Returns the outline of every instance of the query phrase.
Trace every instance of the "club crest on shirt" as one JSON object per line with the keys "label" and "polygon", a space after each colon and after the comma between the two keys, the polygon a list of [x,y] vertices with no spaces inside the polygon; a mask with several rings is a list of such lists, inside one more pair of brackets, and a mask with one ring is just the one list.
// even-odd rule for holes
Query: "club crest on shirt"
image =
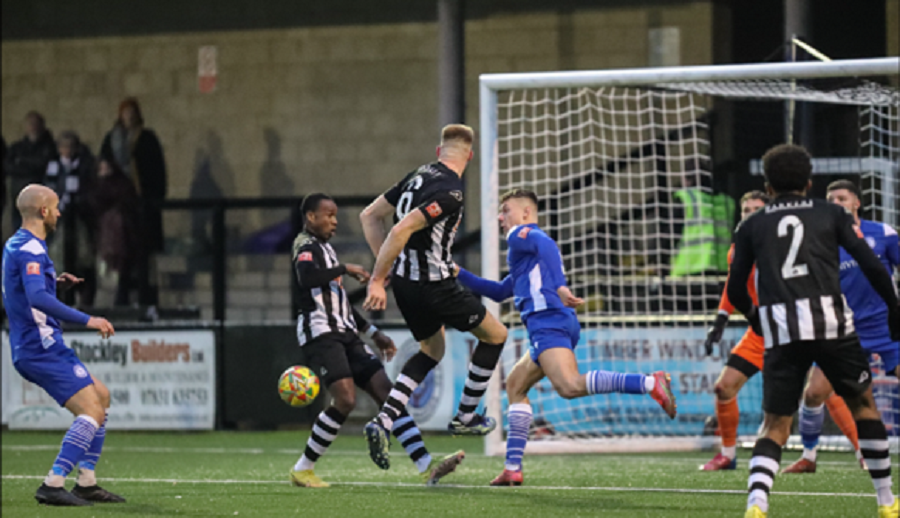
{"label": "club crest on shirt", "polygon": [[426,210],[430,217],[435,218],[442,214],[442,210],[440,206],[437,202],[433,202],[427,206],[425,210]]}
{"label": "club crest on shirt", "polygon": [[521,228],[518,233],[518,237],[522,239],[526,238],[531,229],[531,227],[526,227]]}
{"label": "club crest on shirt", "polygon": [[458,201],[462,203],[463,197],[463,196],[462,192],[458,190],[453,190],[455,191],[450,191],[449,194]]}
{"label": "club crest on shirt", "polygon": [[40,263],[36,262],[29,262],[26,267],[26,275],[40,275],[41,273],[40,267]]}

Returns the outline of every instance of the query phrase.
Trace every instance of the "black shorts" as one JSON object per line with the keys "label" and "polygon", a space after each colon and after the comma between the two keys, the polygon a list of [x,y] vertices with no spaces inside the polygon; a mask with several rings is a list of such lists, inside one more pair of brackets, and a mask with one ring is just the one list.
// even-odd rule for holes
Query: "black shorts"
{"label": "black shorts", "polygon": [[809,369],[814,362],[820,367],[838,395],[845,398],[852,398],[864,393],[871,383],[872,377],[867,357],[860,344],[858,336],[854,333],[843,338],[828,340],[794,342],[774,347],[766,350],[763,369],[763,409],[768,413],[784,416],[791,416],[797,411]]}
{"label": "black shorts", "polygon": [[327,388],[336,381],[347,378],[352,378],[357,386],[364,388],[375,373],[384,368],[381,361],[366,348],[366,344],[356,334],[349,332],[331,333],[321,334],[302,346],[308,366],[319,376],[322,384]]}
{"label": "black shorts", "polygon": [[475,294],[465,288],[454,278],[446,279],[441,281],[421,282],[394,276],[391,282],[396,302],[412,334],[418,342],[435,335],[445,324],[461,331],[468,331],[479,326],[486,316],[486,308]]}
{"label": "black shorts", "polygon": [[731,354],[726,362],[726,366],[733,368],[740,372],[748,378],[751,378],[759,372],[759,368],[755,365],[738,354]]}

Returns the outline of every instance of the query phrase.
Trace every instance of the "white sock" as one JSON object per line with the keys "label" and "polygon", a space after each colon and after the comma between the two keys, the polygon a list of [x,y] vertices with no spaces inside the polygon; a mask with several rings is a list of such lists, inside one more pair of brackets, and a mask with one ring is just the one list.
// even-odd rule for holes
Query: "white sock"
{"label": "white sock", "polygon": [[77,477],[76,484],[83,487],[91,487],[97,485],[97,483],[94,470],[79,468]]}
{"label": "white sock", "polygon": [[653,376],[646,376],[644,377],[644,381],[645,393],[649,393],[655,388],[655,384],[656,380]]}
{"label": "white sock", "polygon": [[419,473],[424,473],[428,468],[432,461],[432,457],[428,454],[415,461],[416,468],[418,469]]}
{"label": "white sock", "polygon": [[811,462],[816,462],[817,454],[817,450],[816,448],[810,449],[804,448],[802,456],[802,458],[809,460]]}
{"label": "white sock", "polygon": [[294,471],[298,471],[313,470],[316,462],[309,460],[304,454],[297,462],[294,467]]}
{"label": "white sock", "polygon": [[894,497],[891,486],[885,486],[877,488],[877,501],[879,506],[889,506],[893,505],[895,497]]}
{"label": "white sock", "polygon": [[722,446],[720,453],[724,456],[730,459],[736,459],[736,445],[729,447]]}
{"label": "white sock", "polygon": [[58,475],[54,474],[51,469],[47,476],[44,480],[44,484],[50,487],[64,487],[65,483],[65,477]]}
{"label": "white sock", "polygon": [[768,495],[764,491],[758,490],[752,492],[748,498],[747,509],[751,508],[753,505],[757,505],[763,513],[767,513],[768,509]]}

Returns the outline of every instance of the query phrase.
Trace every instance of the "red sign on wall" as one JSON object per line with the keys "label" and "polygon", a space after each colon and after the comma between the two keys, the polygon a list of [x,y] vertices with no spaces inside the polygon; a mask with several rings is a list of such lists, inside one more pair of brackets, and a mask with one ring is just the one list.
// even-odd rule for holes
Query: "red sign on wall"
{"label": "red sign on wall", "polygon": [[198,55],[198,85],[200,93],[210,93],[215,90],[217,79],[217,46],[201,46]]}

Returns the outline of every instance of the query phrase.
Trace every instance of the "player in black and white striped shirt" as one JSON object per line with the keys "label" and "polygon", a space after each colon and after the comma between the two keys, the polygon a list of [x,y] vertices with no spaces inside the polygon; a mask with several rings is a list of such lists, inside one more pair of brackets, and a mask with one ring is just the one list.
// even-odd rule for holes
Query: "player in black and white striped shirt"
{"label": "player in black and white striped shirt", "polygon": [[[368,280],[369,274],[359,265],[340,263],[329,242],[337,227],[337,205],[325,194],[311,194],[305,198],[301,207],[306,228],[295,238],[292,254],[297,280],[301,290],[297,334],[309,366],[317,373],[333,399],[332,404],[317,417],[304,453],[291,472],[292,484],[303,487],[328,487],[313,471],[315,463],[333,441],[345,419],[355,406],[355,385],[367,392],[377,403],[384,404],[391,389],[391,384],[380,361],[359,337],[359,332],[368,335],[389,362],[397,351],[392,340],[370,323],[351,306],[342,284],[342,275],[349,274],[361,282]],[[464,457],[462,451],[434,460],[425,447],[422,437],[411,416],[405,411],[394,421],[392,431],[404,447],[428,485],[432,485],[454,470]]]}
{"label": "player in black and white striped shirt", "polygon": [[[452,244],[463,213],[463,188],[461,177],[472,157],[473,131],[466,125],[452,124],[442,129],[437,161],[419,167],[374,201],[360,216],[367,241],[377,258],[364,307],[373,310],[385,309],[386,303],[385,285],[389,274],[397,304],[414,337],[420,344],[420,351],[411,357],[405,365],[379,415],[365,427],[372,460],[383,469],[389,469],[389,445],[387,433],[393,421],[405,407],[412,393],[444,356],[444,325],[471,332],[479,341],[471,357],[469,372],[457,414],[447,427],[455,434],[485,435],[496,427],[496,420],[475,413],[498,361],[508,331],[495,317],[489,314],[479,298],[459,284],[453,276]],[[383,221],[392,215],[395,225],[386,236]]]}
{"label": "player in black and white striped shirt", "polygon": [[[768,495],[781,458],[781,450],[790,435],[792,417],[798,407],[807,373],[813,362],[820,367],[838,395],[844,398],[856,421],[860,447],[876,489],[880,516],[897,516],[898,502],[892,493],[889,450],[886,432],[872,394],[869,364],[853,326],[853,314],[841,293],[839,248],[843,247],[857,262],[869,281],[890,309],[888,319],[893,335],[900,334],[900,309],[890,276],[860,234],[851,215],[843,208],[825,201],[806,198],[806,192],[811,186],[811,157],[801,146],[781,145],[770,149],[763,158],[767,190],[773,198],[765,207],[739,224],[735,234],[735,251],[728,284],[728,296],[735,307],[746,315],[757,333],[763,336],[766,349],[763,372],[765,421],[750,463],[749,493],[746,517],[764,517],[768,509]],[[757,269],[758,308],[752,305],[746,284],[754,262]]]}

